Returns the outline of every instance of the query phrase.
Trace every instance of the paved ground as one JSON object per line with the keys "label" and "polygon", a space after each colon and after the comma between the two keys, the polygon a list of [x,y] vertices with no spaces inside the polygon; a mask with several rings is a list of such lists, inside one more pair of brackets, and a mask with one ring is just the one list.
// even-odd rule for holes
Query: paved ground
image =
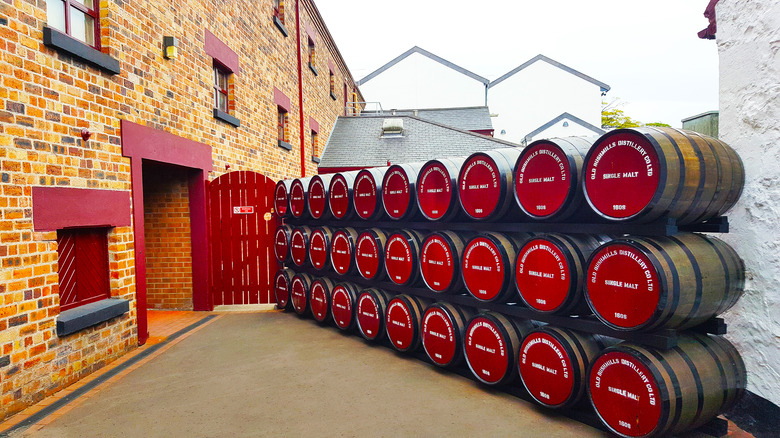
{"label": "paved ground", "polygon": [[313,321],[288,314],[269,313],[224,314],[166,351],[98,392],[35,432],[15,433],[11,436],[71,437],[238,436],[484,436],[602,437],[606,434],[567,418],[552,415],[523,400],[479,386],[472,381],[364,341],[356,336],[346,336],[334,329],[318,327]]}

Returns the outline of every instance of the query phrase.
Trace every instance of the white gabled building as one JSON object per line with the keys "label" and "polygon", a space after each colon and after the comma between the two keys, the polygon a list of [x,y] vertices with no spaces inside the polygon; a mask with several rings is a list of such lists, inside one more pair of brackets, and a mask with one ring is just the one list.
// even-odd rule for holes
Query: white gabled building
{"label": "white gabled building", "polygon": [[496,138],[520,144],[546,137],[601,135],[605,132],[600,128],[602,95],[611,89],[608,85],[543,55],[538,55],[498,78],[491,81],[425,50],[415,46],[392,60],[357,82],[367,100],[380,102],[385,112],[394,108],[438,108],[488,105],[494,115],[493,124]]}

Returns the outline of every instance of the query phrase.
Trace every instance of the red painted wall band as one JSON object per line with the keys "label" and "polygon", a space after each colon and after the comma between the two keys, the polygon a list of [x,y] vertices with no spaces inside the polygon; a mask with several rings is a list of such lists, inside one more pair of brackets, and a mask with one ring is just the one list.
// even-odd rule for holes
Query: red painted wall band
{"label": "red painted wall band", "polygon": [[205,29],[205,38],[204,49],[207,55],[211,56],[213,59],[233,73],[239,73],[240,69],[239,64],[239,58],[236,52],[229,48],[229,46],[222,41],[207,29]]}
{"label": "red painted wall band", "polygon": [[67,187],[32,187],[33,205],[33,225],[35,231],[52,231],[64,228],[75,227],[94,227],[101,226],[114,227],[130,225],[131,212],[130,191],[122,191],[72,188]]}

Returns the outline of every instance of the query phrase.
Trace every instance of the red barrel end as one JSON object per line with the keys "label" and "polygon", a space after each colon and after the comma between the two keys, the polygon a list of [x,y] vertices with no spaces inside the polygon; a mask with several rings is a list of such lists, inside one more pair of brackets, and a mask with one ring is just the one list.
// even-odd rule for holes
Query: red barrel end
{"label": "red barrel end", "polygon": [[657,152],[646,137],[636,132],[617,131],[601,137],[587,154],[585,165],[585,182],[584,187],[586,198],[593,209],[601,216],[612,219],[627,219],[641,212],[650,204],[659,188],[661,171]]}
{"label": "red barrel end", "polygon": [[624,436],[639,437],[648,435],[657,427],[661,416],[661,406],[662,402],[656,380],[646,366],[630,355],[619,351],[613,351],[602,354],[593,362],[589,378],[589,390],[592,405],[603,422],[614,432]]}
{"label": "red barrel end", "polygon": [[586,288],[588,303],[595,314],[607,324],[619,329],[631,329],[638,328],[649,321],[658,307],[661,287],[656,269],[648,257],[636,247],[623,243],[608,244],[604,245],[592,255],[589,263]]}

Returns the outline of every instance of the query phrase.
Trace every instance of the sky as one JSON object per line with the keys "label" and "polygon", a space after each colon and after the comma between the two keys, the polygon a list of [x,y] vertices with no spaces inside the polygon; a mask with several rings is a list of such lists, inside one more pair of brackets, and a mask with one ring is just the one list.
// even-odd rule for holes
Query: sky
{"label": "sky", "polygon": [[392,59],[416,45],[477,74],[492,80],[540,53],[612,86],[605,98],[609,103],[616,100],[627,115],[641,122],[662,122],[680,128],[681,119],[718,108],[718,63],[717,46],[713,40],[701,40],[695,35],[709,24],[702,14],[709,0],[542,0],[497,0],[481,2],[454,0],[408,0],[376,1],[314,0],[355,80],[359,80]]}

